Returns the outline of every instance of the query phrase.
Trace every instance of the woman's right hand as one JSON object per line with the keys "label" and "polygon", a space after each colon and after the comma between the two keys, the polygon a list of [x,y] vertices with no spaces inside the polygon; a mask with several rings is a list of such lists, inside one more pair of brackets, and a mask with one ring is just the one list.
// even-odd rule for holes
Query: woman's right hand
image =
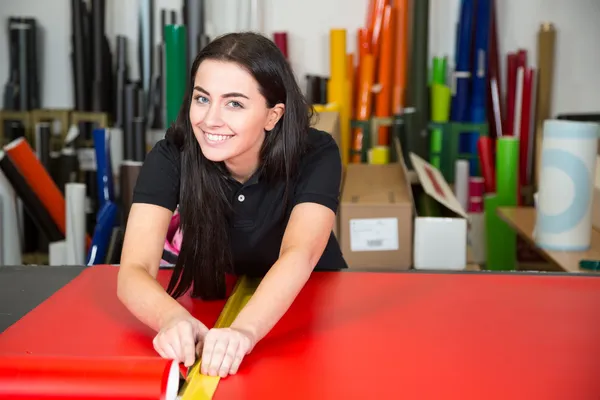
{"label": "woman's right hand", "polygon": [[168,359],[172,359],[179,363],[183,363],[186,367],[190,367],[195,362],[197,354],[197,347],[201,345],[205,336],[209,329],[203,324],[188,313],[181,313],[170,318],[161,328],[153,340],[153,344],[155,349],[161,357]]}

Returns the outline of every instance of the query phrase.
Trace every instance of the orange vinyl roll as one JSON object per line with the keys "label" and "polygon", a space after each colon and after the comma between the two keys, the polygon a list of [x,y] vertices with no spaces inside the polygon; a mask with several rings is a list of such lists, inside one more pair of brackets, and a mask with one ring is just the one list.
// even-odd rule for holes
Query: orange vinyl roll
{"label": "orange vinyl roll", "polygon": [[[388,117],[391,113],[392,79],[392,70],[394,58],[395,15],[391,5],[386,5],[384,10],[381,46],[381,56],[378,65],[378,82],[380,86],[380,91],[376,97],[376,106],[375,113],[377,117]],[[389,132],[390,128],[387,126],[380,126],[378,132],[378,146],[389,146]]]}
{"label": "orange vinyl roll", "polygon": [[[371,52],[371,39],[368,28],[359,28],[357,34],[357,61],[356,68],[354,74],[354,83],[355,91],[354,102],[352,105],[353,109],[357,110],[360,105],[359,102],[359,95],[358,91],[360,87],[361,65],[361,61],[364,55]],[[354,113],[355,117],[358,114]]]}
{"label": "orange vinyl roll", "polygon": [[[371,92],[374,80],[374,74],[375,64],[373,55],[368,53],[363,55],[360,61],[361,68],[360,71],[359,85],[357,88],[357,102],[358,106],[355,113],[355,117],[357,120],[364,121],[368,120],[371,114],[372,102],[372,94]],[[359,153],[362,149],[362,144],[363,134],[361,128],[355,128],[353,131],[352,142],[352,150]],[[352,163],[361,163],[361,158],[360,154],[353,154],[352,159]]]}
{"label": "orange vinyl roll", "polygon": [[371,37],[375,21],[375,14],[376,16],[375,10],[377,2],[377,0],[369,0],[369,2],[367,12],[367,17],[365,22],[366,30],[371,33],[369,35],[369,40],[371,40]]}
{"label": "orange vinyl roll", "polygon": [[355,92],[355,78],[354,53],[347,53],[347,79],[349,87],[349,91],[348,92],[350,108],[349,107],[350,114],[349,116],[351,120],[354,119],[354,109],[353,104],[354,106]]}
{"label": "orange vinyl roll", "polygon": [[376,0],[373,21],[373,26],[370,32],[372,36],[371,43],[371,52],[373,53],[376,64],[379,62],[380,49],[383,26],[384,11],[388,0]]}
{"label": "orange vinyl roll", "polygon": [[[21,137],[12,141],[3,148],[20,172],[35,194],[40,200],[62,233],[66,235],[66,213],[65,198],[44,167],[38,159],[35,153],[25,138]],[[91,246],[91,240],[89,236],[86,236],[87,247]]]}
{"label": "orange vinyl roll", "polygon": [[396,33],[395,34],[395,55],[393,79],[392,110],[394,115],[402,114],[404,108],[405,100],[407,53],[408,25],[408,0],[394,0],[395,24]]}

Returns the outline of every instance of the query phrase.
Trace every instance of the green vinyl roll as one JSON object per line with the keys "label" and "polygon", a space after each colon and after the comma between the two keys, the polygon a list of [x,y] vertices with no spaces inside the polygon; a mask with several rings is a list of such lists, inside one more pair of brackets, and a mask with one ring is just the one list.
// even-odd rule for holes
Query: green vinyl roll
{"label": "green vinyl roll", "polygon": [[494,194],[484,196],[485,229],[486,237],[486,269],[491,270],[516,270],[516,232],[500,218],[497,213],[497,209],[500,205],[498,196]]}
{"label": "green vinyl roll", "polygon": [[[405,121],[405,128],[406,142],[402,143],[407,152],[413,152],[425,160],[429,160],[429,153],[430,145],[428,129],[429,114],[428,101],[429,94],[428,69],[428,42],[429,20],[429,0],[414,1],[411,27],[412,25],[411,40],[411,45],[409,61],[410,62],[407,80],[408,84],[407,93],[407,108],[415,110]],[[410,164],[410,158],[406,158],[406,163]],[[411,170],[413,165],[406,165]]]}
{"label": "green vinyl roll", "polygon": [[166,95],[166,127],[170,126],[177,117],[184,98],[188,74],[186,48],[187,50],[186,29],[185,25],[166,25],[164,28],[165,52]]}
{"label": "green vinyl roll", "polygon": [[518,186],[519,146],[519,139],[516,137],[506,137],[501,137],[497,139],[496,163],[496,193],[498,197],[499,206],[517,206]]}
{"label": "green vinyl roll", "polygon": [[439,84],[444,85],[446,82],[446,57],[434,57],[433,60],[432,84]]}

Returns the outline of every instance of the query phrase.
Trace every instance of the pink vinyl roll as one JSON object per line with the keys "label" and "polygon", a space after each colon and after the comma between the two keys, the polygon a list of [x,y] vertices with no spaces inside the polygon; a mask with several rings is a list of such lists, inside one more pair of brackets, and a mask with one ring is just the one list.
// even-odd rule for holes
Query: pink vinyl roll
{"label": "pink vinyl roll", "polygon": [[484,180],[482,177],[470,177],[469,180],[469,192],[470,196],[479,197],[483,197],[485,191],[485,187]]}
{"label": "pink vinyl roll", "polygon": [[484,211],[483,198],[481,197],[471,196],[470,198],[469,196],[468,208],[468,212],[471,213],[479,213]]}

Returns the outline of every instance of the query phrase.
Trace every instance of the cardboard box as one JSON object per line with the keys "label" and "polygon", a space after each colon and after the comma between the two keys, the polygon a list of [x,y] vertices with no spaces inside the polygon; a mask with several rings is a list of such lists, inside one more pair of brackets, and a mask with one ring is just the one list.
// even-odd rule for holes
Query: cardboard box
{"label": "cardboard box", "polygon": [[[313,120],[313,128],[327,132],[334,138],[341,152],[340,135],[339,112],[335,111],[330,111],[324,110],[316,113]],[[336,221],[333,230],[334,235],[339,238],[338,231],[339,233],[340,216],[339,207],[336,217]],[[340,194],[342,190],[344,179],[344,171],[342,171],[342,177],[340,189]]]}
{"label": "cardboard box", "polygon": [[467,262],[467,246],[468,216],[439,170],[415,154],[410,152],[412,164],[424,191],[443,207],[445,216],[441,217],[429,217],[415,216],[414,245],[414,269],[455,270],[461,270],[466,268]]}
{"label": "cardboard box", "polygon": [[341,201],[340,226],[341,246],[344,257],[350,268],[393,270],[405,270],[411,267],[412,259],[413,204],[410,184],[406,175],[406,170],[400,162],[386,165],[350,164],[346,167],[346,174]]}

